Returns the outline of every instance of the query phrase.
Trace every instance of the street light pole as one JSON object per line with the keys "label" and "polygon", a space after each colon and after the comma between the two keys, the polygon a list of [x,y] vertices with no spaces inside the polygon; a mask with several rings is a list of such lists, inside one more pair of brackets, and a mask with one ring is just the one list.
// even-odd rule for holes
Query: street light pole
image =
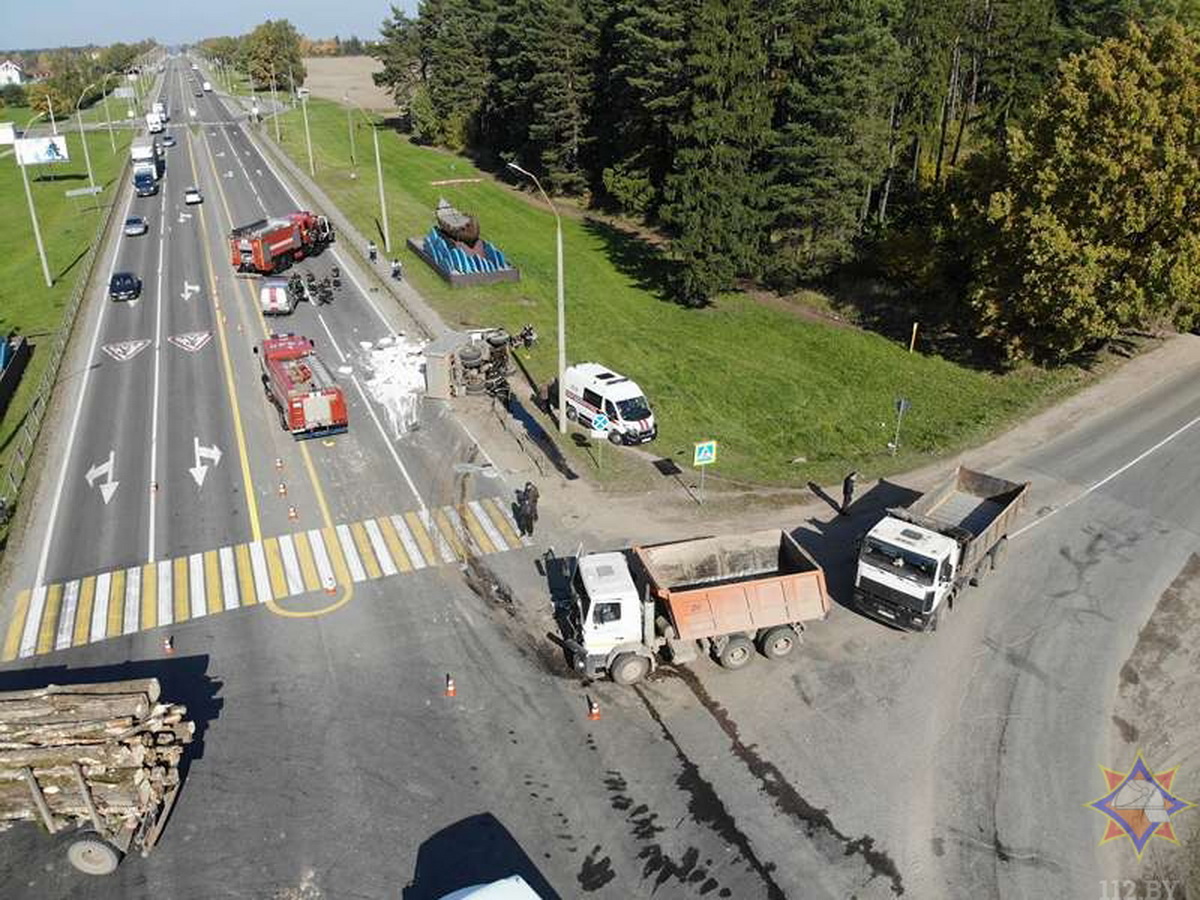
{"label": "street light pole", "polygon": [[271,89],[273,108],[273,116],[277,144],[281,143],[279,120],[279,110],[277,100],[276,88],[274,70],[272,61],[270,65]]}
{"label": "street light pole", "polygon": [[391,252],[390,239],[390,229],[386,206],[378,139],[378,128],[373,126],[372,130],[374,151],[379,195],[381,210],[381,217],[383,228],[385,244],[385,252],[390,256]]}
{"label": "street light pole", "polygon": [[558,374],[558,426],[560,434],[567,434],[565,391],[566,348],[563,255],[563,243],[561,221],[558,211],[540,184],[536,176],[511,161],[507,166],[531,179],[551,209],[556,220],[557,312]]}
{"label": "street light pole", "polygon": [[116,153],[115,142],[115,138],[112,126],[107,100],[107,92],[106,87],[108,77],[113,73],[108,73],[103,80],[102,99],[107,129],[110,137],[111,152]]}
{"label": "street light pole", "polygon": [[307,95],[301,98],[301,104],[305,133],[308,158],[309,162],[310,176],[315,177],[315,171],[307,110]]}
{"label": "street light pole", "polygon": [[[33,198],[25,167],[20,161],[19,154],[13,153],[21,172],[25,192],[27,199],[36,244],[45,280],[47,287],[53,287],[53,280],[50,273],[34,205]],[[30,126],[45,113],[39,113],[29,120],[24,130],[26,134]]]}
{"label": "street light pole", "polygon": [[[93,201],[95,200],[96,190],[88,145],[80,108],[83,97],[87,91],[96,84],[94,83],[84,88],[77,101],[76,108],[76,114],[80,137],[84,152],[85,162],[88,174],[89,186],[92,192]],[[100,207],[97,201],[97,209]]]}
{"label": "street light pole", "polygon": [[348,94],[344,94],[342,99],[346,105],[348,134],[350,151],[350,160],[352,168],[356,165],[355,155],[354,134],[352,123],[352,110],[349,104],[349,99]]}

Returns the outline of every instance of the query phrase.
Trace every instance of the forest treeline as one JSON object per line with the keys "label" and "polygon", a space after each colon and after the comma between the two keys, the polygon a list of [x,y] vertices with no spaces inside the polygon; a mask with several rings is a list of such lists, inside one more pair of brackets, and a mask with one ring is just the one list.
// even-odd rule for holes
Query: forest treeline
{"label": "forest treeline", "polygon": [[495,166],[513,160],[543,176],[548,188],[642,220],[670,237],[671,291],[682,302],[699,306],[745,279],[785,291],[850,271],[870,271],[893,300],[1005,357],[1059,361],[1133,328],[1194,327],[1200,318],[1200,249],[1193,224],[1200,190],[1197,126],[1200,115],[1200,53],[1189,28],[1200,21],[1196,0],[583,0],[423,0],[413,17],[394,6],[372,51],[384,64],[376,80],[393,91],[415,140],[466,151]]}

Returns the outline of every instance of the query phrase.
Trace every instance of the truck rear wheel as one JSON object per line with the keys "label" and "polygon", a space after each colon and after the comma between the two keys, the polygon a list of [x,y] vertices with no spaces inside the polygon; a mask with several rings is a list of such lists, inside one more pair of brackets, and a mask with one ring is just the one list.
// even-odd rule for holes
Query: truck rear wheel
{"label": "truck rear wheel", "polygon": [[634,653],[626,653],[618,656],[609,668],[610,677],[616,683],[624,685],[632,685],[642,680],[649,673],[651,665],[649,659]]}
{"label": "truck rear wheel", "polygon": [[82,873],[97,876],[110,874],[115,871],[121,861],[121,853],[109,843],[98,837],[87,837],[74,840],[67,848],[67,857],[72,866]]}
{"label": "truck rear wheel", "polygon": [[770,659],[778,659],[789,655],[794,649],[799,640],[799,635],[791,626],[778,626],[769,629],[760,637],[758,645],[759,651],[766,657]]}
{"label": "truck rear wheel", "polygon": [[732,670],[740,669],[746,665],[752,660],[754,653],[754,644],[743,635],[734,635],[728,639],[718,655],[718,662],[725,668]]}

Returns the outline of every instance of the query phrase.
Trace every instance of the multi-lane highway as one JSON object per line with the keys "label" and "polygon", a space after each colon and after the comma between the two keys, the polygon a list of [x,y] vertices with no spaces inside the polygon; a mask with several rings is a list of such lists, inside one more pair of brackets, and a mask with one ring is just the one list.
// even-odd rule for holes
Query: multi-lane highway
{"label": "multi-lane highway", "polygon": [[[1127,766],[1136,748],[1110,718],[1120,670],[1161,594],[1185,572],[1199,535],[1200,359],[1035,448],[986,459],[987,470],[1033,483],[1033,503],[1002,572],[966,597],[937,635],[898,635],[839,606],[789,661],[726,674],[704,659],[687,671],[666,668],[639,689],[578,682],[543,633],[554,628],[544,562],[518,538],[506,513],[511,485],[479,473],[484,453],[442,407],[426,402],[418,431],[394,438],[366,390],[362,345],[408,327],[401,311],[373,290],[345,253],[304,263],[319,272],[339,261],[347,284],[332,307],[301,306],[286,327],[314,338],[348,392],[351,431],[325,441],[296,442],[283,433],[261,390],[252,346],[265,332],[250,280],[233,278],[225,250],[229,226],[298,207],[225,100],[195,96],[185,60],[170,60],[163,84],[176,134],[160,196],[125,201],[152,223],[148,235],[117,240],[105,267],[138,271],[146,287],[137,305],[92,298],[26,546],[4,604],[5,686],[154,674],[200,725],[179,801],[156,852],[96,881],[69,869],[56,842],[29,825],[0,840],[0,880],[8,897],[436,897],[461,886],[521,871],[545,897],[1102,897],[1102,880],[1138,877],[1137,861],[1124,846],[1099,845],[1105,822],[1088,804],[1105,788],[1097,765]],[[798,538],[818,555],[843,601],[855,536],[903,492],[881,484],[856,505],[856,517],[814,516],[797,527]],[[662,537],[633,519],[611,542]],[[1180,795],[1197,795],[1197,773],[1182,767],[1175,783]],[[581,539],[547,520],[559,549]],[[201,187],[204,205],[184,207],[183,188]],[[588,695],[600,702],[601,720],[587,719]],[[445,675],[454,675],[458,696],[445,696]]]}

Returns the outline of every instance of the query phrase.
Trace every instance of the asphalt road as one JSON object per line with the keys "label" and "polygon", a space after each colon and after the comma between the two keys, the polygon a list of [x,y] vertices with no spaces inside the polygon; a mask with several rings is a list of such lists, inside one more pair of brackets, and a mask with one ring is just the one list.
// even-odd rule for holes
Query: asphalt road
{"label": "asphalt road", "polygon": [[[158,849],[99,881],[72,872],[55,841],[30,825],[0,839],[0,877],[6,897],[171,898],[431,898],[470,883],[521,871],[545,897],[1099,897],[1101,879],[1133,877],[1132,857],[1117,845],[1098,846],[1104,819],[1083,805],[1105,792],[1097,764],[1118,768],[1133,759],[1109,720],[1119,670],[1154,604],[1196,546],[1200,500],[1193,474],[1200,447],[1200,410],[1199,365],[997,472],[1033,482],[1033,501],[1002,571],[965,597],[937,635],[896,634],[840,606],[789,660],[728,674],[703,659],[689,671],[664,670],[638,690],[577,681],[544,633],[552,629],[549,590],[534,547],[364,581],[345,579],[323,615],[293,617],[329,602],[319,595],[176,621],[174,656],[162,654],[162,629],[139,631],[14,661],[0,670],[0,686],[157,674],[167,697],[187,704],[200,729],[180,798]],[[205,126],[178,129],[163,196],[153,199],[165,225],[163,282],[134,307],[106,307],[98,343],[211,331],[209,344],[192,354],[160,339],[124,365],[97,349],[49,553],[46,580],[74,578],[104,566],[129,565],[295,530],[288,504],[316,527],[506,492],[500,481],[462,473],[478,455],[451,417],[427,411],[421,431],[394,442],[374,426],[366,399],[350,388],[352,430],[331,444],[297,444],[279,430],[261,394],[250,346],[262,331],[248,282],[231,278],[222,252],[228,226],[296,205],[218,98],[191,98]],[[330,309],[302,307],[288,324],[353,366],[356,346],[404,323],[383,302],[351,285]],[[853,520],[822,516],[799,524],[797,536],[825,565],[838,598],[846,596],[852,540],[887,505],[912,499],[901,488],[881,484],[857,503]],[[157,231],[120,243],[119,265],[157,267]],[[83,475],[113,450],[118,488],[108,505]],[[200,487],[189,473],[196,440],[224,451]],[[181,221],[182,189],[194,182],[205,192],[204,209]],[[545,521],[546,542],[574,547],[574,534]],[[1182,770],[1175,785],[1183,797],[1200,794],[1196,773]],[[1163,447],[1109,481],[1105,479],[1172,433]],[[588,695],[600,701],[601,720],[586,719]],[[166,90],[188,75],[172,60]],[[442,696],[447,672],[457,681],[458,697]],[[202,286],[187,301],[184,282]]]}

